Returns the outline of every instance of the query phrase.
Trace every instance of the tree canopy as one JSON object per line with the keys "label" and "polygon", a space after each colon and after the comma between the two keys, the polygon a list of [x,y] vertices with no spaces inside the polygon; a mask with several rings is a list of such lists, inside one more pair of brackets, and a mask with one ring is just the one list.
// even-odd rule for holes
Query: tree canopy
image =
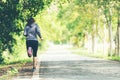
{"label": "tree canopy", "polygon": [[[22,35],[21,31],[23,30],[23,27],[26,21],[29,17],[33,17],[37,15],[39,12],[43,10],[45,3],[46,5],[49,4],[48,1],[38,0],[1,0],[0,3],[0,55],[1,57],[2,51],[6,50],[4,49],[9,49],[10,53],[12,50],[13,45],[16,43],[16,40],[14,39],[14,35]],[[2,60],[4,60],[0,57],[1,60],[0,61]]]}

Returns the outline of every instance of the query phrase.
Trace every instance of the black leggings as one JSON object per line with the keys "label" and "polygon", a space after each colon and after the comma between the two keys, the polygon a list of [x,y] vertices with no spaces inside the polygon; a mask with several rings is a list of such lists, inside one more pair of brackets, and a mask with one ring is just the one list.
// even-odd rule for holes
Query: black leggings
{"label": "black leggings", "polygon": [[27,51],[29,47],[32,47],[33,51],[33,57],[37,57],[38,44],[38,41],[32,40],[27,40],[26,43]]}

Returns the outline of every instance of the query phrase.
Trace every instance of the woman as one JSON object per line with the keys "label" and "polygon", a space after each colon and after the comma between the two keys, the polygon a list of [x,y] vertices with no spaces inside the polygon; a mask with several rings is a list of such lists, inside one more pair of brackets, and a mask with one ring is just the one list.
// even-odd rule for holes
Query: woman
{"label": "woman", "polygon": [[30,57],[32,56],[30,55],[29,54],[31,54],[32,52],[33,58],[33,72],[36,68],[37,64],[37,53],[38,47],[38,43],[37,34],[41,40],[43,39],[40,32],[39,27],[37,24],[37,22],[36,24],[34,18],[29,18],[31,19],[28,19],[26,26],[24,30],[24,36],[26,36],[26,44],[28,55]]}

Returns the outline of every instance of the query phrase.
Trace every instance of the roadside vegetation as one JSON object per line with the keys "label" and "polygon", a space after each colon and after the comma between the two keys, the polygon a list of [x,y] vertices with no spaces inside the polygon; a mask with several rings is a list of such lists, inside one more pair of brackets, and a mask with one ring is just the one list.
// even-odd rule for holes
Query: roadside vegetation
{"label": "roadside vegetation", "polygon": [[75,54],[77,54],[83,56],[93,57],[98,58],[105,59],[109,60],[120,61],[120,57],[118,56],[109,56],[101,52],[91,53],[90,52],[90,51],[84,48],[85,49],[81,48],[70,48],[71,51]]}

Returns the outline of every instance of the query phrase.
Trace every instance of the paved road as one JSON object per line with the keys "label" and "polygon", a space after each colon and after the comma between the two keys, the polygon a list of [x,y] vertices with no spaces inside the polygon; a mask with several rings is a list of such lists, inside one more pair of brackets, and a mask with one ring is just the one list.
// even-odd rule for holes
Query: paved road
{"label": "paved road", "polygon": [[12,80],[120,80],[120,62],[111,61],[107,60],[97,59],[98,58],[85,57],[74,54],[73,54],[68,50],[65,49],[66,46],[51,46],[46,53],[41,54],[39,58],[40,63],[37,71],[33,73],[31,72],[26,72],[29,70],[26,70],[31,68],[25,68],[22,73]]}

